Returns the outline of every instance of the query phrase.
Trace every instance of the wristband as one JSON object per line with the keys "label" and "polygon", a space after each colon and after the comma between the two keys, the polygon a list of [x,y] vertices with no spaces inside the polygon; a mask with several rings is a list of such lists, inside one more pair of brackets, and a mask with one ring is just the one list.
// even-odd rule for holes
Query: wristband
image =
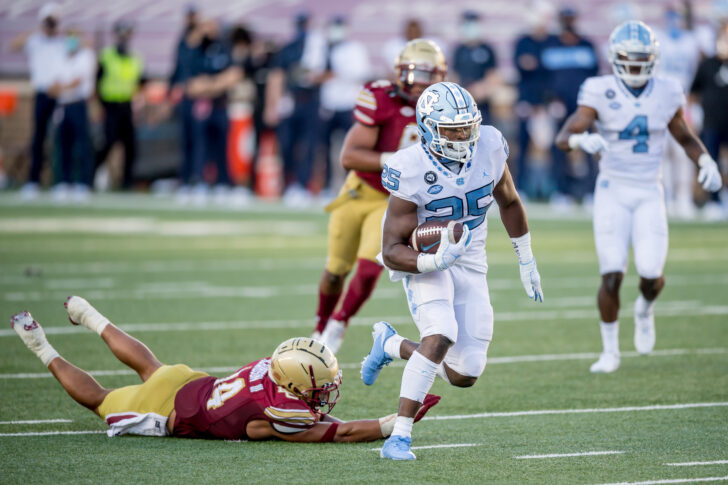
{"label": "wristband", "polygon": [[382,435],[385,438],[389,437],[393,431],[397,414],[396,413],[380,418],[379,417],[379,422]]}
{"label": "wristband", "polygon": [[523,264],[529,263],[533,259],[533,255],[531,247],[531,241],[530,232],[527,233],[519,237],[515,238],[511,238],[511,241],[520,263]]}
{"label": "wristband", "polygon": [[393,154],[394,156],[394,152],[382,152],[380,156],[380,166],[383,167],[386,163],[388,159],[392,157]]}
{"label": "wristband", "polygon": [[417,268],[420,273],[426,273],[438,270],[434,254],[420,253],[417,258]]}
{"label": "wristband", "polygon": [[583,133],[579,134],[573,134],[569,136],[568,141],[568,145],[570,149],[574,150],[579,148],[580,141],[587,135],[587,131]]}
{"label": "wristband", "polygon": [[711,156],[707,153],[703,153],[699,156],[698,161],[698,166],[702,168],[704,165],[709,164],[712,162],[714,163],[714,161]]}

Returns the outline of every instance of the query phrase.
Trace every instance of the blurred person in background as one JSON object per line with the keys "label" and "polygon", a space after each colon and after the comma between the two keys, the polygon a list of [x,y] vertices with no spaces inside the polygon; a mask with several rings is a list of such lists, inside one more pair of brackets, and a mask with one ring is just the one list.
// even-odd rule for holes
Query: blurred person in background
{"label": "blurred person in background", "polygon": [[391,67],[395,62],[402,50],[409,41],[423,37],[423,30],[421,22],[417,19],[410,18],[406,20],[403,25],[403,29],[401,34],[386,41],[380,53],[381,57],[380,60],[384,67],[384,71],[381,77],[389,79],[391,76]]}
{"label": "blurred person in background", "polygon": [[[664,29],[656,29],[655,33],[660,46],[660,58],[657,66],[658,74],[675,79],[680,83],[685,94],[689,93],[701,56],[701,52],[697,38],[686,24],[689,16],[685,15],[675,7],[668,7],[665,13],[665,22]],[[680,144],[670,135],[666,143],[663,165],[663,178],[668,214],[684,219],[694,219],[696,211],[693,199],[693,184],[695,176],[694,164],[689,159]],[[685,105],[684,111],[689,118],[691,112]]]}
{"label": "blurred person in background", "polygon": [[490,124],[490,118],[489,99],[502,82],[500,75],[497,69],[498,65],[495,52],[491,46],[482,39],[483,32],[480,14],[474,11],[466,11],[461,15],[460,32],[461,42],[456,45],[453,56],[453,71],[458,83],[473,95],[481,112],[484,122]]}
{"label": "blurred person in background", "polygon": [[[716,42],[715,55],[705,59],[699,64],[696,76],[691,88],[691,94],[699,99],[704,113],[702,139],[711,157],[721,165],[720,149],[728,150],[728,24],[724,24],[718,31]],[[704,209],[704,218],[711,220],[720,220],[728,217],[728,210],[725,202],[728,198],[724,188],[723,195],[724,201],[722,205],[717,193],[713,194]],[[721,167],[726,168],[725,159]]]}
{"label": "blurred person in background", "polygon": [[193,155],[193,118],[192,111],[193,101],[185,92],[184,85],[194,73],[197,46],[192,45],[193,33],[199,23],[197,6],[189,4],[185,13],[185,23],[177,45],[174,69],[169,79],[169,97],[171,102],[176,105],[176,109],[180,124],[181,132],[180,136],[182,155],[179,173],[180,185],[178,197],[185,201],[190,191],[190,180],[192,175]]}
{"label": "blurred person in background", "polygon": [[197,46],[194,72],[187,82],[185,90],[193,102],[192,110],[193,156],[192,171],[190,180],[194,187],[192,196],[195,203],[201,204],[207,201],[208,189],[204,176],[206,162],[211,161],[215,162],[216,172],[214,195],[215,203],[225,203],[230,192],[231,182],[228,169],[227,150],[229,123],[227,110],[228,100],[227,91],[243,77],[243,70],[233,63],[229,44],[222,39],[218,22],[213,20],[203,20],[195,30],[193,45]]}
{"label": "blurred person in background", "polygon": [[[58,127],[61,157],[61,181],[54,187],[53,196],[58,200],[65,200],[70,194],[75,201],[83,202],[88,200],[92,183],[91,179],[94,161],[90,137],[87,102],[93,94],[97,67],[96,57],[93,51],[85,45],[80,32],[76,30],[70,30],[65,38],[67,49],[67,59],[58,81],[53,87],[53,91],[57,92],[57,100],[62,118]],[[76,182],[71,191],[71,183],[75,178]]]}
{"label": "blurred person in background", "polygon": [[316,57],[321,57],[323,38],[310,30],[310,17],[308,13],[302,12],[295,17],[295,31],[294,38],[278,52],[273,61],[273,65],[267,80],[264,120],[267,125],[276,128],[284,172],[284,202],[291,207],[300,207],[311,203],[311,195],[308,189],[311,176],[315,149],[319,139],[319,118],[321,71],[315,71],[312,66],[321,62],[316,62]]}
{"label": "blurred person in background", "polygon": [[327,42],[326,51],[325,80],[321,87],[322,145],[325,151],[325,176],[323,186],[325,195],[331,188],[332,160],[331,153],[336,134],[343,140],[343,136],[353,123],[352,111],[355,105],[356,99],[364,82],[372,75],[368,53],[364,45],[359,42],[348,39],[348,27],[346,19],[342,16],[336,16],[331,19],[327,28]]}
{"label": "blurred person in background", "polygon": [[[549,74],[549,94],[552,98],[549,108],[550,115],[555,118],[558,125],[562,125],[568,114],[576,110],[579,88],[586,78],[596,75],[598,71],[598,60],[593,44],[587,39],[577,32],[577,12],[574,8],[566,6],[561,8],[558,14],[560,33],[550,39],[542,54],[543,64]],[[551,198],[552,206],[559,210],[570,207],[576,199],[592,193],[596,170],[590,161],[575,166],[570,169],[566,154],[560,151],[554,143],[552,150],[552,175],[556,190]],[[578,179],[581,183],[577,184]]]}
{"label": "blurred person in background", "polygon": [[59,32],[60,14],[60,6],[55,3],[47,3],[40,8],[38,15],[40,26],[39,30],[16,37],[12,43],[13,50],[24,50],[28,58],[31,85],[34,92],[33,131],[31,161],[27,183],[22,187],[20,196],[24,199],[32,199],[38,195],[40,177],[44,156],[44,145],[49,123],[56,106],[56,93],[51,92],[51,87],[58,82],[58,77],[66,59],[66,42]]}
{"label": "blurred person in background", "polygon": [[518,88],[518,101],[515,108],[515,112],[519,120],[519,150],[515,175],[515,186],[522,193],[528,189],[528,172],[529,149],[532,140],[530,120],[540,117],[546,119],[545,103],[548,86],[548,71],[544,68],[542,60],[542,52],[548,43],[553,41],[549,32],[549,27],[553,19],[554,8],[549,3],[542,1],[537,1],[530,6],[526,19],[530,26],[530,31],[517,39],[514,51],[514,64],[519,73]]}
{"label": "blurred person in background", "polygon": [[105,162],[111,150],[117,142],[121,142],[124,149],[124,162],[122,188],[126,190],[132,189],[134,165],[136,154],[135,130],[132,109],[132,100],[143,82],[143,62],[140,55],[131,51],[131,42],[133,31],[131,23],[122,20],[115,23],[113,28],[114,44],[102,50],[100,54],[97,76],[97,93],[103,109],[104,123],[104,143],[100,151],[96,153],[95,170]]}

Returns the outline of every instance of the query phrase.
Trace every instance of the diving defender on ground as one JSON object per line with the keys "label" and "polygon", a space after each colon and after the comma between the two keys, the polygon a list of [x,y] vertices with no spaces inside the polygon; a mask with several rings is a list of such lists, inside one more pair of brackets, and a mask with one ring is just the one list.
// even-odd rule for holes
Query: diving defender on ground
{"label": "diving defender on ground", "polygon": [[[393,281],[402,279],[410,310],[422,340],[418,343],[403,339],[385,322],[375,323],[373,348],[362,364],[362,379],[367,386],[373,384],[381,368],[395,358],[408,359],[402,378],[398,413],[393,433],[382,448],[381,457],[399,460],[416,459],[410,449],[413,418],[437,375],[454,386],[471,387],[485,369],[487,352],[493,329],[493,313],[486,280],[487,264],[485,249],[487,230],[486,212],[495,199],[503,222],[518,256],[522,282],[530,299],[543,300],[540,278],[532,251],[526,215],[507,167],[508,147],[501,133],[492,126],[480,126],[481,116],[471,94],[457,84],[446,82],[432,85],[419,98],[416,107],[420,143],[398,152],[387,161],[382,172],[382,184],[391,193],[383,225],[382,257]],[[437,254],[418,253],[407,244],[410,234],[420,224],[434,220],[455,220],[465,225],[461,239],[455,244],[449,242],[447,230],[443,230]]]}
{"label": "diving defender on ground", "polygon": [[[373,291],[382,269],[376,258],[381,248],[381,221],[386,209],[388,194],[381,184],[382,165],[393,153],[418,141],[414,107],[419,96],[426,87],[445,78],[447,67],[443,53],[434,42],[422,39],[415,39],[407,43],[395,62],[395,84],[382,80],[367,84],[358,96],[354,111],[355,123],[347,134],[341,153],[341,164],[350,172],[338,196],[325,210],[331,212],[328,231],[328,252],[326,266],[320,282],[317,322],[312,338],[319,339],[335,353],[339,351],[349,319],[355,315]],[[356,262],[357,269],[349,284],[340,308],[334,313],[335,308],[340,299],[346,277]]]}
{"label": "diving defender on ground", "polygon": [[[82,325],[99,334],[119,360],[137,372],[144,384],[112,389],[102,388],[91,375],[69,363],[48,343],[43,330],[27,311],[12,317],[11,324],[28,348],[37,355],[72,398],[104,419],[110,428],[107,433],[110,437],[126,434],[193,438],[239,440],[259,440],[275,438],[298,442],[347,442],[370,441],[389,436],[394,426],[394,414],[380,419],[344,422],[328,415],[338,400],[341,375],[336,358],[327,347],[308,338],[292,338],[279,345],[272,356],[252,362],[226,377],[216,378],[182,365],[163,365],[143,343],[128,335],[114,325],[83,298],[72,296],[65,303],[72,324]],[[419,419],[440,400],[438,396],[429,395],[418,414]]]}
{"label": "diving defender on ground", "polygon": [[[641,21],[626,21],[613,31],[609,40],[609,57],[615,74],[589,78],[581,85],[577,111],[571,115],[557,136],[557,146],[563,150],[581,149],[590,154],[601,154],[600,171],[596,184],[594,203],[594,234],[602,281],[598,296],[603,352],[598,361],[591,366],[591,372],[614,372],[619,366],[618,328],[619,290],[627,266],[629,245],[633,247],[636,270],[640,277],[639,295],[634,305],[634,343],[638,353],[647,354],[653,349],[655,341],[654,304],[665,283],[663,271],[668,245],[668,230],[661,176],[661,163],[663,148],[668,131],[683,148],[688,156],[699,168],[698,181],[706,191],[717,192],[722,186],[721,175],[715,162],[689,127],[683,115],[685,100],[681,86],[676,80],[653,76],[659,55],[658,44],[651,29]],[[594,122],[599,133],[588,131]]]}

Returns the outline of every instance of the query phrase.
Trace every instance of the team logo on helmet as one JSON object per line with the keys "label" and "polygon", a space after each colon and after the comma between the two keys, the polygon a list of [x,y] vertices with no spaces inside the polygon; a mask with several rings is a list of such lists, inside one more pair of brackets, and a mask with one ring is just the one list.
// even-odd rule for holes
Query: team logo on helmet
{"label": "team logo on helmet", "polygon": [[439,98],[439,93],[436,91],[426,91],[420,98],[418,105],[418,110],[421,115],[424,116],[430,115],[434,110],[434,103],[438,102]]}

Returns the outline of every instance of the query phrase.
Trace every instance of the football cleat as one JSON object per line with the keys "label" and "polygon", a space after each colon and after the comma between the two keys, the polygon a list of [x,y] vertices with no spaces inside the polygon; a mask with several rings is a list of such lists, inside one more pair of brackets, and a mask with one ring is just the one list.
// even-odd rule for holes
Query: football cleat
{"label": "football cleat", "polygon": [[656,337],[654,319],[654,312],[651,310],[644,313],[638,311],[638,302],[636,300],[634,310],[634,322],[635,326],[634,333],[634,345],[639,354],[645,355],[649,354],[654,348]]}
{"label": "football cleat", "polygon": [[414,460],[417,458],[411,450],[411,438],[395,435],[391,435],[385,442],[380,452],[380,457],[383,458],[395,460]]}
{"label": "football cleat", "polygon": [[20,313],[16,314],[11,317],[11,325],[12,327],[30,350],[35,352],[41,349],[48,343],[44,332],[41,326],[35,321],[30,313],[26,311]]}
{"label": "football cleat", "polygon": [[370,352],[365,358],[361,366],[361,377],[365,385],[372,385],[376,380],[381,369],[392,361],[392,358],[385,353],[384,346],[385,341],[397,333],[387,322],[382,321],[374,324],[372,333],[373,339],[373,344]]}
{"label": "football cleat", "polygon": [[77,296],[69,296],[64,303],[64,307],[66,308],[70,322],[74,325],[82,325],[93,330],[99,325],[109,322],[108,319],[98,312],[88,301],[81,297]]}
{"label": "football cleat", "polygon": [[338,353],[343,341],[346,330],[346,326],[345,322],[333,319],[329,319],[328,323],[320,337],[320,341],[330,349],[334,354]]}
{"label": "football cleat", "polygon": [[590,368],[590,372],[595,373],[611,373],[615,371],[619,368],[620,362],[620,355],[604,352],[600,356],[597,362],[594,363]]}

